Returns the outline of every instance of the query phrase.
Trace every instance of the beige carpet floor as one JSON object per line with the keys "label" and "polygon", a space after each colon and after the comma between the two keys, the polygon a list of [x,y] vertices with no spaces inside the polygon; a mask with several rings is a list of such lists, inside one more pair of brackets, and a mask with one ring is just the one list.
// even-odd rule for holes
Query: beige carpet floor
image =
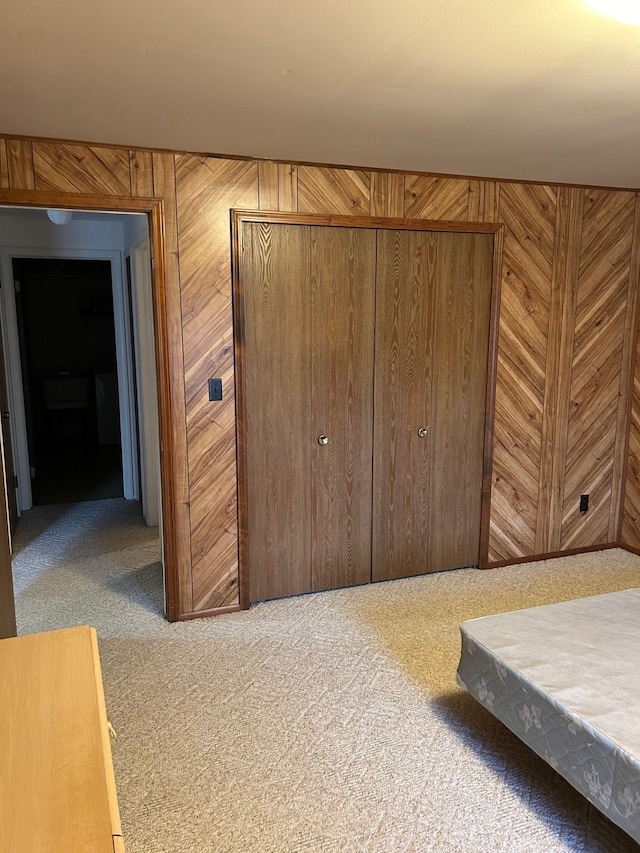
{"label": "beige carpet floor", "polygon": [[616,550],[486,571],[465,570],[259,604],[247,612],[171,625],[161,616],[161,578],[156,531],[145,528],[136,506],[119,499],[31,510],[19,523],[14,564],[20,633],[86,623],[97,627],[109,714],[119,734],[113,753],[127,853],[316,853],[476,853],[637,852],[639,848],[455,684],[460,622],[476,616],[640,585],[640,557]]}

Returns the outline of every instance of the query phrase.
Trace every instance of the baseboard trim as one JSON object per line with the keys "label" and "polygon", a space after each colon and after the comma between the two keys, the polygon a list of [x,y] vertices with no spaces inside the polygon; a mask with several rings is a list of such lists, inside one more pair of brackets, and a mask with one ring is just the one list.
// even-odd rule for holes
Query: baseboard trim
{"label": "baseboard trim", "polygon": [[[626,550],[633,550],[622,544],[617,542],[583,548],[569,549],[562,551],[551,552],[507,560],[490,562],[481,569],[491,569],[511,566],[528,562],[533,562],[586,553],[609,550],[616,548],[626,548]],[[640,551],[637,552],[640,556]]]}
{"label": "baseboard trim", "polygon": [[178,616],[178,621],[188,621],[196,619],[203,618],[237,612],[241,610],[240,605],[234,605],[217,608],[213,608],[202,610],[183,613]]}

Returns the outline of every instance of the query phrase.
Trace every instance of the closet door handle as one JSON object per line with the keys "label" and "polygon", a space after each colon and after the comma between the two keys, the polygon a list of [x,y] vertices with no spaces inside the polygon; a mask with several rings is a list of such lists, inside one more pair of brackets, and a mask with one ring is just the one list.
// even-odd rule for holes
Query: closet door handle
{"label": "closet door handle", "polygon": [[318,444],[322,446],[326,446],[329,442],[328,438],[325,434],[321,434],[318,438]]}
{"label": "closet door handle", "polygon": [[419,437],[423,438],[427,436],[428,428],[424,427],[422,427],[418,429],[418,433]]}

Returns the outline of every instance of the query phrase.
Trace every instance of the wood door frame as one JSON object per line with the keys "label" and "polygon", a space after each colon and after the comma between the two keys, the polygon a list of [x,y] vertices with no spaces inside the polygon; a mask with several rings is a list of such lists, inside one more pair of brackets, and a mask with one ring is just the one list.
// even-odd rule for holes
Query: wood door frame
{"label": "wood door frame", "polygon": [[56,208],[112,213],[142,213],[147,214],[152,263],[152,293],[153,299],[158,401],[162,514],[162,529],[161,534],[164,559],[164,589],[166,616],[170,622],[182,617],[180,579],[176,529],[176,499],[172,484],[179,480],[178,471],[179,461],[175,446],[173,425],[180,413],[173,411],[171,404],[171,370],[167,313],[164,224],[164,199],[119,197],[50,191],[0,189],[0,205],[15,207]]}
{"label": "wood door frame", "polygon": [[241,229],[245,223],[260,223],[293,225],[464,233],[493,235],[492,271],[484,431],[479,560],[479,568],[488,568],[496,382],[504,227],[502,223],[476,222],[320,214],[309,214],[231,209],[233,330],[236,390],[236,415],[238,494],[238,546],[240,607],[246,610],[250,605],[250,585],[248,554],[248,488],[247,475],[246,408],[244,396],[244,357],[245,341],[244,318],[244,298],[240,244]]}

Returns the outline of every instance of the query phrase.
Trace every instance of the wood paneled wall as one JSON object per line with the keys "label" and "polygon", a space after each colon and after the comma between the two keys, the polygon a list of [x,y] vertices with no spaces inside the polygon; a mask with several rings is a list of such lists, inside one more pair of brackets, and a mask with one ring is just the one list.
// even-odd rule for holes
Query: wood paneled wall
{"label": "wood paneled wall", "polygon": [[[176,534],[181,555],[178,583],[181,615],[238,606],[234,372],[231,296],[230,212],[231,208],[505,223],[495,420],[489,564],[624,541],[640,549],[640,354],[636,345],[638,268],[640,255],[640,208],[636,192],[338,168],[178,154],[0,137],[0,189],[158,198],[164,200],[170,378],[174,412],[174,446],[178,448]],[[224,398],[220,404],[208,401],[207,379],[214,376],[223,378]],[[590,493],[591,509],[581,516],[577,504],[581,493]]]}

